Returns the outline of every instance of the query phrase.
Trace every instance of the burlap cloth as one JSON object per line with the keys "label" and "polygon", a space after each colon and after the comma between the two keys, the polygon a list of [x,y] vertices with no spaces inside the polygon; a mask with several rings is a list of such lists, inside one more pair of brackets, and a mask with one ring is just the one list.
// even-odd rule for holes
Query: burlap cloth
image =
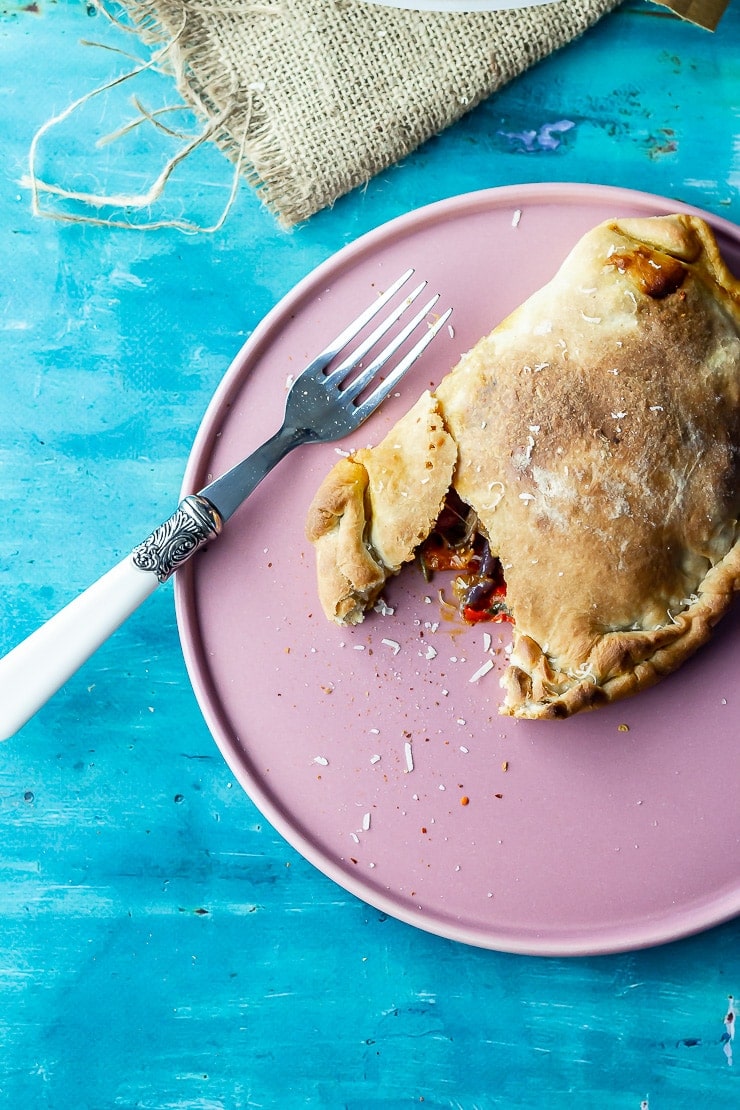
{"label": "burlap cloth", "polygon": [[535,7],[496,13],[418,12],[381,6],[359,0],[122,0],[139,36],[153,49],[168,45],[162,56],[185,101],[212,125],[212,138],[240,167],[265,204],[286,228],[303,220],[397,161],[455,121],[528,67],[582,33],[621,0],[566,0]]}

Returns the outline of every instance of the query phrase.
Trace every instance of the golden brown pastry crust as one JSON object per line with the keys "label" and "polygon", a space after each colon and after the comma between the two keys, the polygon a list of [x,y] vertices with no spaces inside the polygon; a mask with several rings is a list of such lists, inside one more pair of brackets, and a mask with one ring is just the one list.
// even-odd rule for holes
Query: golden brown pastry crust
{"label": "golden brown pastry crust", "polygon": [[362,450],[336,464],[321,484],[309,510],[306,528],[307,538],[315,545],[320,600],[327,616],[343,624],[360,623],[367,608],[375,602],[388,576],[396,574],[403,563],[413,559],[418,544],[427,536],[437,518],[451,483],[458,448],[444,427],[436,400],[427,390],[377,447]]}
{"label": "golden brown pastry crust", "polygon": [[[507,603],[515,622],[512,658],[502,681],[507,695],[501,712],[528,718],[564,717],[636,692],[677,668],[705,640],[730,603],[740,579],[738,451],[740,447],[740,283],[727,271],[710,228],[696,217],[682,216],[607,221],[582,238],[553,280],[469,351],[435,391],[446,429],[458,452],[452,483],[460,497],[474,509],[507,578]],[[355,464],[373,469],[372,450]],[[388,515],[388,503],[372,504],[372,512]]]}

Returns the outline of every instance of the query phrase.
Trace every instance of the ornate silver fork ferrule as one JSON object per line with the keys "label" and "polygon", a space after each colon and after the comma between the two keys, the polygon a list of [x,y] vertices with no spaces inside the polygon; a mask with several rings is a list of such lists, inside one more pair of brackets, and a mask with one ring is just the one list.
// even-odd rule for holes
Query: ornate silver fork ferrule
{"label": "ornate silver fork ferrule", "polygon": [[155,573],[160,583],[166,581],[178,568],[198,550],[216,538],[222,530],[223,522],[219,513],[205,497],[194,494],[184,497],[173,515],[159,526],[140,544],[132,550],[132,559],[137,567]]}

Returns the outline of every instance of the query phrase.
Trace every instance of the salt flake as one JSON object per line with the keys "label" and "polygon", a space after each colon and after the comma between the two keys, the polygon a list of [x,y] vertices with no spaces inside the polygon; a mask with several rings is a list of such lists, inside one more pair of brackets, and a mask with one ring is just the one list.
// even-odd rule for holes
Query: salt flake
{"label": "salt flake", "polygon": [[489,672],[493,668],[494,664],[493,660],[489,659],[479,667],[469,679],[469,683],[476,683]]}

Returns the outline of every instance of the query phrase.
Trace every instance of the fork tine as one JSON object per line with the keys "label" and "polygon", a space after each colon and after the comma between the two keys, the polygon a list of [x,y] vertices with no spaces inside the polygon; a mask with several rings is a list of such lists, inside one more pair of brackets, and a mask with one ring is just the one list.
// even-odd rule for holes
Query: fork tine
{"label": "fork tine", "polygon": [[326,374],[326,383],[338,384],[346,377],[349,372],[359,364],[364,357],[401,317],[407,309],[426,287],[427,282],[423,281],[405,297],[401,304],[394,309],[357,348],[353,349],[350,353],[337,367]]}
{"label": "fork tine", "polygon": [[450,317],[453,309],[448,309],[421,338],[391,372],[361,404],[357,405],[355,410],[360,421],[365,420],[387,397],[391,391],[432,341]]}
{"label": "fork tine", "polygon": [[332,341],[326,347],[311,363],[307,370],[324,369],[346,346],[388,303],[399,289],[407,282],[414,273],[414,269],[410,268],[403,274],[374,302],[369,306]]}
{"label": "fork tine", "polygon": [[[432,309],[439,299],[440,294],[435,294],[412,319],[376,357],[369,365],[360,372],[342,392],[345,399],[350,400],[356,398],[373,379],[377,373],[412,333]],[[347,359],[349,365],[356,363],[357,359]]]}

